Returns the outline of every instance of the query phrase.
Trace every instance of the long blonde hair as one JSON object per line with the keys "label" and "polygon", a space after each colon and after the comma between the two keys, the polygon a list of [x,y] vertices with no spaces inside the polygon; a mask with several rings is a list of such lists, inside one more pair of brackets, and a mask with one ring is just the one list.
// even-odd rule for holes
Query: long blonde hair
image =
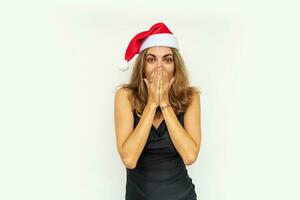
{"label": "long blonde hair", "polygon": [[[181,112],[185,112],[186,109],[191,102],[192,98],[193,92],[197,92],[201,94],[201,91],[196,87],[189,86],[189,81],[186,69],[185,64],[182,57],[177,49],[170,47],[174,56],[174,68],[175,66],[174,73],[175,79],[169,91],[169,99],[170,103],[174,110],[177,115]],[[144,72],[145,68],[146,58],[148,48],[142,51],[138,54],[137,58],[133,66],[131,77],[129,83],[119,85],[117,89],[122,88],[129,89],[130,93],[129,98],[132,107],[132,111],[135,111],[141,115],[147,103],[148,92],[147,91],[147,86],[142,78],[145,78]]]}

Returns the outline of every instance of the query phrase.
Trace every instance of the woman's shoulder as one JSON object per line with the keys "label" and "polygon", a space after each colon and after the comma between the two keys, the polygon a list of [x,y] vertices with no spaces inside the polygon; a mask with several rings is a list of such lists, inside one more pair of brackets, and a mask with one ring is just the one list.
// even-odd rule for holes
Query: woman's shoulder
{"label": "woman's shoulder", "polygon": [[130,89],[126,88],[122,87],[124,88],[119,88],[116,93],[115,96],[115,103],[116,107],[118,105],[124,109],[122,110],[127,110],[133,112],[133,108],[132,107],[130,94],[132,93]]}
{"label": "woman's shoulder", "polygon": [[129,89],[125,88],[119,88],[116,92],[115,97],[115,101],[116,103],[120,103],[124,105],[124,104],[129,105],[130,105],[129,94],[132,92]]}
{"label": "woman's shoulder", "polygon": [[116,96],[122,96],[125,97],[123,96],[127,97],[128,97],[128,96],[131,92],[131,90],[127,88],[123,87],[122,87],[118,89],[116,93]]}

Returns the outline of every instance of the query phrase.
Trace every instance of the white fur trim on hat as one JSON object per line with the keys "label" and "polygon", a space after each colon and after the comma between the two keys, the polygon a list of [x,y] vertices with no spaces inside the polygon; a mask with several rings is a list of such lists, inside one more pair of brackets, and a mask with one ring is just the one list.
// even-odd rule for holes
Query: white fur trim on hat
{"label": "white fur trim on hat", "polygon": [[130,58],[132,59],[128,61],[124,59],[121,61],[119,61],[118,68],[119,70],[123,71],[127,71],[131,65],[132,66],[134,64],[138,56],[138,54],[135,54],[134,57]]}
{"label": "white fur trim on hat", "polygon": [[124,71],[128,70],[129,66],[129,62],[125,61],[127,60],[123,60],[119,63],[118,68],[119,70]]}
{"label": "white fur trim on hat", "polygon": [[141,45],[139,52],[140,52],[145,49],[149,47],[158,46],[164,46],[173,47],[179,49],[179,45],[176,36],[173,35],[175,34],[166,33],[163,33],[159,34],[155,34],[151,35],[144,40]]}

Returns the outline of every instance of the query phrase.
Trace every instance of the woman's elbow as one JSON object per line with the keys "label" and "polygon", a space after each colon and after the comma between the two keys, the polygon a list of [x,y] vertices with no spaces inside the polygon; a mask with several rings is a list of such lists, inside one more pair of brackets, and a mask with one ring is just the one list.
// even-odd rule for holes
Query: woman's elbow
{"label": "woman's elbow", "polygon": [[193,162],[194,164],[197,159],[197,156],[193,156],[189,158],[184,160],[184,164],[188,166],[193,164]]}
{"label": "woman's elbow", "polygon": [[124,164],[126,168],[131,169],[135,169],[136,167],[136,162],[135,162],[131,159],[122,159],[123,163]]}

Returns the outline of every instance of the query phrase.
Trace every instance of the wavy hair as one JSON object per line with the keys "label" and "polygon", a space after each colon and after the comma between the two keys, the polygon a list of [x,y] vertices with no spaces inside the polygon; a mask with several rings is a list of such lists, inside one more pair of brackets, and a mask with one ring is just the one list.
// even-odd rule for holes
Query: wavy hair
{"label": "wavy hair", "polygon": [[[201,95],[201,91],[196,87],[189,86],[189,80],[186,69],[185,64],[182,57],[177,49],[170,47],[172,51],[174,58],[174,73],[175,79],[170,88],[169,93],[169,100],[172,107],[177,115],[181,112],[185,112],[186,109],[191,102],[193,93],[197,92]],[[129,83],[122,84],[118,86],[119,90],[120,88],[129,89],[130,93],[128,98],[131,103],[132,111],[136,111],[140,115],[141,115],[147,103],[147,99],[148,95],[147,86],[143,79],[145,77],[144,73],[146,60],[147,51],[149,48],[142,50],[138,55],[133,67],[131,77]]]}

